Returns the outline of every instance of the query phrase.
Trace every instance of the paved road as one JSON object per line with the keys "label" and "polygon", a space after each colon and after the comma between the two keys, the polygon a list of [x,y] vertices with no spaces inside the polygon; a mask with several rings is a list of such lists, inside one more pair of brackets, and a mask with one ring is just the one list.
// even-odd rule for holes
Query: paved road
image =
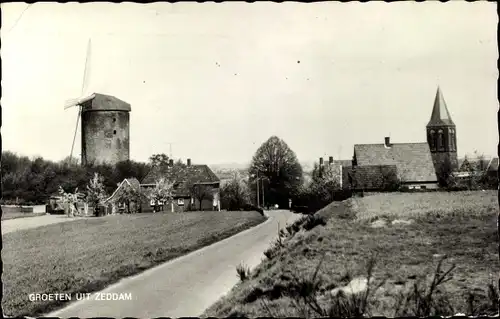
{"label": "paved road", "polygon": [[130,317],[143,318],[166,317],[196,317],[230,290],[239,280],[236,273],[236,266],[242,262],[252,268],[258,265],[263,257],[263,253],[272,241],[277,238],[278,224],[281,228],[301,216],[287,211],[277,210],[268,212],[269,219],[262,224],[217,243],[151,269],[137,276],[126,278],[102,291],[110,296],[122,294],[131,294],[132,300],[114,300],[109,301],[95,300],[97,295],[93,294],[89,300],[75,301],[63,309],[52,313],[45,316],[70,317]]}
{"label": "paved road", "polygon": [[15,231],[34,228],[58,223],[79,220],[81,217],[70,218],[65,215],[45,215],[41,216],[20,218],[5,220],[1,220],[1,229],[2,235],[8,233]]}

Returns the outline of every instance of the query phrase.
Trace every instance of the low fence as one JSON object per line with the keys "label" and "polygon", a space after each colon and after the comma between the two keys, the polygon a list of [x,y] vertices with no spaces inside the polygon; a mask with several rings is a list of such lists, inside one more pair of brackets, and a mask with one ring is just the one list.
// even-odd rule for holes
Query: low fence
{"label": "low fence", "polygon": [[28,206],[8,205],[2,205],[1,208],[2,208],[2,212],[7,213],[29,213],[42,214],[47,212],[47,205],[38,205]]}

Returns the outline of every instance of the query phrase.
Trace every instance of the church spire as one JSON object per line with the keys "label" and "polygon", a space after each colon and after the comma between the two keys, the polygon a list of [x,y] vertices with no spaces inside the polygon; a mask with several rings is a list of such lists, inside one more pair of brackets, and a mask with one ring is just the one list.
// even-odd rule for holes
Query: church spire
{"label": "church spire", "polygon": [[430,121],[429,120],[428,126],[452,125],[455,123],[452,120],[445,101],[439,86],[438,86],[435,98],[434,103],[433,109]]}

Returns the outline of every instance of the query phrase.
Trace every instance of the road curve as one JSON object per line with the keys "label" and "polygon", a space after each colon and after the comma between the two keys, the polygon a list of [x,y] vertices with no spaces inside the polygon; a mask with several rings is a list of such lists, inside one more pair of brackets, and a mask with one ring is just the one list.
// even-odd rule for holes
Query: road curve
{"label": "road curve", "polygon": [[[73,302],[64,308],[46,315],[50,317],[116,317],[131,317],[142,318],[165,317],[198,317],[207,308],[230,290],[239,280],[236,273],[236,267],[242,262],[249,267],[253,268],[258,265],[263,257],[263,253],[277,236],[278,224],[281,229],[301,216],[285,210],[268,211],[269,219],[260,225],[219,242],[153,268],[133,277],[126,278],[98,293],[91,295],[89,299]],[[133,300],[96,300],[97,296],[115,297],[121,294],[129,294]]]}

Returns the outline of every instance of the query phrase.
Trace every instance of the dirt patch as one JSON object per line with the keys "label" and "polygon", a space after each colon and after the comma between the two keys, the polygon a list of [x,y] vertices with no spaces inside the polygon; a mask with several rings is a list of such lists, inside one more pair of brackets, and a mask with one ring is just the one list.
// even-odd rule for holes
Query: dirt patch
{"label": "dirt patch", "polygon": [[397,219],[393,220],[391,224],[394,225],[409,225],[414,223],[414,220],[410,219],[409,220],[401,219]]}
{"label": "dirt patch", "polygon": [[375,228],[382,228],[387,226],[388,222],[387,220],[383,219],[377,219],[377,220],[371,223],[370,226],[370,227]]}
{"label": "dirt patch", "polygon": [[352,294],[357,294],[363,292],[367,289],[368,285],[368,279],[364,277],[358,277],[351,280],[348,285],[334,289],[330,292],[332,296],[336,296],[338,294],[342,291],[345,295]]}

